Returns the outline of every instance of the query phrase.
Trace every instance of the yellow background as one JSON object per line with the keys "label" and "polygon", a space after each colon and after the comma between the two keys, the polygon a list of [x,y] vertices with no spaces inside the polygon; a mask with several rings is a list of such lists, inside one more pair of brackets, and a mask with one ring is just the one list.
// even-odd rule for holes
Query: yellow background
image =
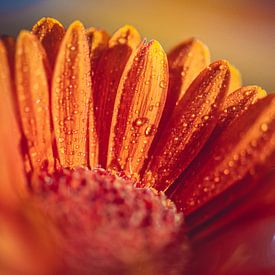
{"label": "yellow background", "polygon": [[75,19],[79,19],[87,26],[93,26],[100,27],[112,32],[126,23],[132,24],[148,39],[154,38],[160,41],[166,50],[184,39],[191,37],[197,37],[209,46],[213,60],[222,58],[227,59],[242,71],[244,84],[258,84],[270,92],[275,92],[275,0],[264,0],[220,1],[216,0],[206,1],[199,0],[195,1],[179,0],[170,1],[166,0],[132,0],[128,1],[122,0],[105,0],[97,1],[81,0],[77,1],[67,0],[31,1],[26,0],[19,5],[19,1],[14,1],[9,7],[7,4],[0,9],[0,32],[16,34],[22,28],[30,28],[35,21],[41,17],[46,16],[55,17],[67,26],[71,22]]}

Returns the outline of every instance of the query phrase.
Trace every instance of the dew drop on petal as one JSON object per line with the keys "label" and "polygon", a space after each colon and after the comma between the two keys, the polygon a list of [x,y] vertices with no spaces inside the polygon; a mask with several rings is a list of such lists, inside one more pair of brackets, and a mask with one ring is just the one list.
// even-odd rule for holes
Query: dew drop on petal
{"label": "dew drop on petal", "polygon": [[153,135],[156,131],[156,129],[155,125],[148,125],[150,126],[146,127],[145,132],[144,131],[145,136],[149,136]]}
{"label": "dew drop on petal", "polygon": [[265,123],[263,123],[263,125],[262,123],[260,127],[261,131],[266,132],[268,131],[268,125]]}

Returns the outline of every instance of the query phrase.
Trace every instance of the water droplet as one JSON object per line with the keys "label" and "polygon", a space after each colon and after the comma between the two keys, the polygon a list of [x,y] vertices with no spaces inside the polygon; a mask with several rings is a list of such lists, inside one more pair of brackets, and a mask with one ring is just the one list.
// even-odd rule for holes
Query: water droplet
{"label": "water droplet", "polygon": [[155,133],[157,129],[156,129],[155,125],[151,124],[153,125],[148,125],[150,126],[146,127],[145,132],[145,136],[151,136]]}
{"label": "water droplet", "polygon": [[124,37],[120,37],[119,39],[118,37],[118,42],[121,44],[126,44],[127,43],[127,39]]}
{"label": "water droplet", "polygon": [[27,105],[24,109],[25,114],[26,113],[29,113],[30,111],[30,109]]}
{"label": "water droplet", "polygon": [[223,173],[225,174],[223,175],[229,175],[230,171],[229,169],[224,169]]}
{"label": "water droplet", "polygon": [[266,132],[268,131],[268,125],[265,123],[263,123],[263,125],[262,123],[260,127],[261,131]]}
{"label": "water droplet", "polygon": [[148,122],[148,118],[144,117],[142,118],[138,118],[133,121],[132,125],[135,127],[140,127],[144,125],[144,124]]}
{"label": "water droplet", "polygon": [[166,88],[166,82],[163,80],[161,80],[159,84],[160,87],[162,88]]}
{"label": "water droplet", "polygon": [[201,118],[206,121],[209,119],[209,116],[207,115],[205,115]]}

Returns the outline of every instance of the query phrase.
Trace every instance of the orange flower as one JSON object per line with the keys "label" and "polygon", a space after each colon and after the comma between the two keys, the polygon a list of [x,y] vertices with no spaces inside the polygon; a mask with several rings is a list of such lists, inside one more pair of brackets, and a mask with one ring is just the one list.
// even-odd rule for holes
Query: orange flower
{"label": "orange flower", "polygon": [[[210,63],[208,48],[195,38],[185,41],[171,51],[167,56],[157,41],[142,41],[137,31],[131,26],[124,26],[111,37],[104,31],[92,28],[86,29],[77,20],[66,30],[55,19],[43,18],[30,31],[22,31],[16,41],[8,36],[0,39],[1,137],[0,169],[2,180],[0,187],[0,274],[183,274],[255,274],[275,271],[275,261],[259,254],[274,253],[274,222],[270,219],[275,213],[274,171],[275,159],[275,95],[268,95],[258,86],[242,86],[238,71],[225,60]],[[186,218],[183,226],[181,213],[177,213],[175,206]]]}

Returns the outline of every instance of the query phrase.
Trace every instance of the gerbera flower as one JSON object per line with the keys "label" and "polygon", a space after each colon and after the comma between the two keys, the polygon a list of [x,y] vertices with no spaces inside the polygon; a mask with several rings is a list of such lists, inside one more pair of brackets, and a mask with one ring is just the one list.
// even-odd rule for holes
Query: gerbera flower
{"label": "gerbera flower", "polygon": [[[220,60],[210,64],[208,49],[199,40],[191,39],[178,45],[167,56],[157,41],[142,41],[137,31],[132,26],[124,26],[110,37],[105,31],[93,28],[87,29],[77,20],[66,29],[54,19],[44,17],[30,31],[22,31],[16,41],[8,36],[0,39],[1,132],[0,137],[1,155],[0,214],[0,269],[3,274],[251,274],[255,272],[272,272],[275,262],[250,256],[251,249],[265,250],[267,246],[263,239],[272,223],[270,219],[274,213],[275,196],[273,191],[275,154],[275,95],[268,95],[258,86],[242,86],[238,71],[226,61]],[[245,224],[237,220],[246,218]]]}

